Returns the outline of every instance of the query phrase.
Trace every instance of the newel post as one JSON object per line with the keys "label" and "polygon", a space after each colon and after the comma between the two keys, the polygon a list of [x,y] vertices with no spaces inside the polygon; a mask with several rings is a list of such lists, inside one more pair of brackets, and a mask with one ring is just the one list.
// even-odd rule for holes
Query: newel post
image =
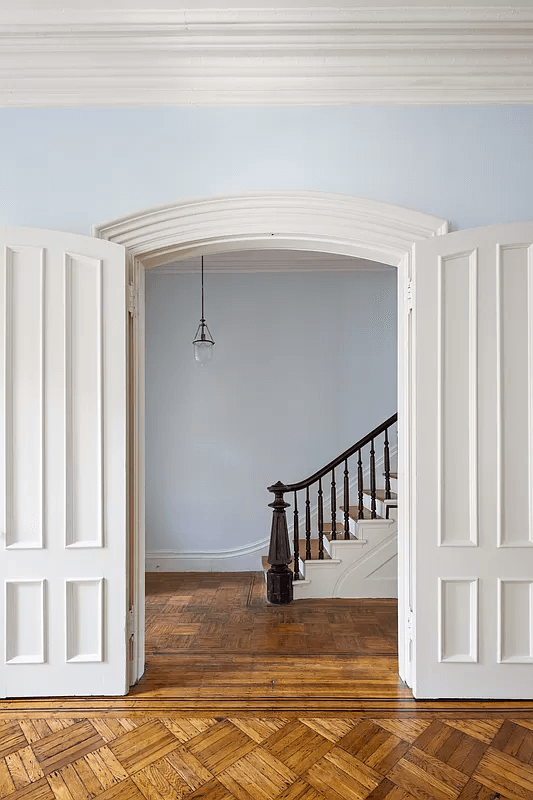
{"label": "newel post", "polygon": [[279,482],[272,486],[268,487],[268,491],[275,492],[275,500],[268,505],[273,509],[273,515],[268,562],[271,566],[267,574],[267,601],[273,604],[290,604],[293,599],[293,573],[288,566],[292,560],[290,548],[286,515],[285,510],[290,504],[284,501],[284,493],[287,489],[283,483]]}

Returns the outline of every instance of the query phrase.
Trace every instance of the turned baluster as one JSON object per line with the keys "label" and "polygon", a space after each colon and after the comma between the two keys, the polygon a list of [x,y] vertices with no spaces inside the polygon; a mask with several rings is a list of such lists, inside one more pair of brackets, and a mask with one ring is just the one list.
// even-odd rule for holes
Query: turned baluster
{"label": "turned baluster", "polygon": [[324,547],[323,538],[324,534],[323,527],[323,498],[322,481],[320,477],[319,481],[318,496],[318,529],[319,547],[318,556],[319,560],[324,560]]}
{"label": "turned baluster", "polygon": [[385,483],[385,499],[391,499],[390,472],[390,454],[389,450],[388,429],[385,429],[384,438],[384,461]]}
{"label": "turned baluster", "polygon": [[364,517],[363,485],[363,478],[362,457],[362,453],[360,448],[358,454],[358,468],[357,472],[358,476],[358,519],[363,519]]}
{"label": "turned baluster", "polygon": [[372,439],[370,449],[370,479],[371,501],[371,519],[376,519],[377,516],[376,511],[376,483],[375,462],[375,458],[374,439]]}
{"label": "turned baluster", "polygon": [[344,535],[344,539],[350,539],[349,524],[349,482],[348,459],[345,460],[344,477],[344,528],[345,530]]}
{"label": "turned baluster", "polygon": [[297,493],[295,490],[294,495],[294,513],[293,517],[294,523],[293,528],[294,526],[294,580],[300,580],[299,559],[299,518],[297,500]]}
{"label": "turned baluster", "polygon": [[336,540],[337,536],[336,531],[336,502],[337,504],[336,494],[335,469],[332,469],[331,494],[331,532],[332,540]]}

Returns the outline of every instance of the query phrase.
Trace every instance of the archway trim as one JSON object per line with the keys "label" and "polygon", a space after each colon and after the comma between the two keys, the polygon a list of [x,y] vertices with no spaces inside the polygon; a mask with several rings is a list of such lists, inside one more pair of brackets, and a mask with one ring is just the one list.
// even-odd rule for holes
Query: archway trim
{"label": "archway trim", "polygon": [[410,457],[414,432],[411,416],[415,401],[411,390],[412,336],[407,323],[412,295],[411,276],[411,257],[413,245],[418,241],[449,232],[447,221],[438,217],[387,203],[339,194],[315,191],[257,191],[184,200],[179,203],[153,208],[94,226],[92,235],[123,245],[129,254],[132,288],[139,292],[134,308],[133,360],[131,366],[134,401],[133,424],[136,499],[132,540],[133,572],[137,577],[134,606],[135,653],[132,669],[132,680],[140,679],[144,669],[144,293],[144,270],[203,254],[270,248],[320,252],[366,259],[398,268],[398,404],[399,438],[403,444],[399,460],[398,471],[404,496],[398,522],[399,564],[399,659],[400,677],[411,686],[410,638],[411,624],[410,592],[411,544],[410,497],[415,476]]}
{"label": "archway trim", "polygon": [[122,245],[148,269],[196,255],[243,249],[279,248],[334,253],[362,258],[397,266],[416,241],[448,232],[448,222],[442,218],[383,202],[340,194],[316,191],[256,191],[244,193],[187,199],[179,203],[156,207],[93,226],[93,235]]}

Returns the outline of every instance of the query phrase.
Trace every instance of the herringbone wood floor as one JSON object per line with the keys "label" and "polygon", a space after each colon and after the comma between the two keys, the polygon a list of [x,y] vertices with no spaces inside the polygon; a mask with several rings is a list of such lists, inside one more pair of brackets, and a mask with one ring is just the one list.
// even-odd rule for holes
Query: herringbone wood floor
{"label": "herringbone wood floor", "polygon": [[148,577],[147,675],[128,698],[87,698],[0,702],[0,797],[23,800],[315,800],[533,800],[533,705],[522,703],[415,703],[396,676],[395,606],[389,601],[311,601],[281,609],[264,606],[264,585],[257,575],[164,576]]}

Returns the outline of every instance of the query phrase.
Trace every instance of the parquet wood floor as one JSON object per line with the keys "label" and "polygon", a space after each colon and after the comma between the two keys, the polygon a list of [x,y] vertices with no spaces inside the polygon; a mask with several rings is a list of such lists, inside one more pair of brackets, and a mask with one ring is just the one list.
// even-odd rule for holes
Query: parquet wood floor
{"label": "parquet wood floor", "polygon": [[79,719],[62,716],[12,719],[0,725],[0,797],[12,800],[190,800],[493,800],[500,798],[523,800],[533,799],[533,718],[443,718],[425,713],[421,716],[395,717],[327,716],[323,717],[279,715],[274,716],[188,717],[177,715],[153,718],[110,715]]}
{"label": "parquet wood floor", "polygon": [[391,601],[310,601],[285,608],[264,606],[262,575],[242,575],[148,576],[147,675],[127,698],[88,698],[1,701],[0,706],[0,799],[19,800],[305,800],[533,800],[533,703],[415,703],[396,678],[396,608]]}
{"label": "parquet wood floor", "polygon": [[263,573],[209,574],[188,573],[172,574],[147,574],[146,643],[146,675],[132,691],[139,698],[176,696],[178,690],[182,698],[198,698],[275,701],[298,697],[315,699],[394,698],[411,697],[410,692],[398,678],[397,655],[397,605],[395,600],[308,600],[281,607],[267,606]]}

